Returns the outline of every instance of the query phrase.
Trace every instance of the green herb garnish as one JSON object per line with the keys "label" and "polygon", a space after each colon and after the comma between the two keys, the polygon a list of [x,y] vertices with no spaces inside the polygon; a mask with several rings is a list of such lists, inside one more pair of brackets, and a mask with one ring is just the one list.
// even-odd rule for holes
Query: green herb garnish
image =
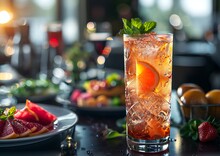
{"label": "green herb garnish", "polygon": [[140,34],[150,33],[156,26],[156,22],[154,21],[148,21],[143,23],[141,20],[142,19],[136,18],[132,18],[130,21],[124,18],[122,18],[123,25],[124,25],[123,29],[121,29],[119,33],[120,35],[127,34],[131,35]]}
{"label": "green herb garnish", "polygon": [[2,108],[0,108],[0,114],[1,116],[4,112],[4,109]]}
{"label": "green herb garnish", "polygon": [[21,81],[20,82],[13,85],[12,86],[10,90],[10,93],[15,96],[18,97],[23,97],[36,96],[40,96],[45,95],[43,96],[55,94],[59,91],[59,86],[53,83],[49,80],[45,79],[25,79]]}
{"label": "green herb garnish", "polygon": [[198,126],[203,122],[207,121],[211,123],[215,128],[217,128],[218,133],[220,133],[220,122],[215,120],[216,119],[212,117],[208,117],[207,120],[200,120],[192,119],[190,120],[180,128],[180,133],[182,137],[185,137],[190,138],[196,141],[197,140],[199,139]]}
{"label": "green herb garnish", "polygon": [[12,120],[14,117],[14,115],[16,111],[16,107],[14,106],[10,108],[0,109],[0,120],[6,120],[11,118]]}
{"label": "green herb garnish", "polygon": [[117,127],[123,128],[122,129],[122,131],[118,131],[111,129],[110,130],[108,127],[107,132],[105,136],[106,139],[112,139],[120,137],[125,137],[126,135],[126,122],[125,118],[121,118],[123,119],[118,119],[116,123]]}
{"label": "green herb garnish", "polygon": [[198,126],[203,122],[200,120],[190,120],[190,121],[186,123],[182,128],[181,126],[180,133],[182,137],[185,137],[192,138],[194,140],[198,140]]}
{"label": "green herb garnish", "polygon": [[121,137],[125,137],[126,136],[125,131],[121,132],[121,133],[115,130],[109,129],[108,130],[107,135],[104,137],[107,139],[111,139]]}

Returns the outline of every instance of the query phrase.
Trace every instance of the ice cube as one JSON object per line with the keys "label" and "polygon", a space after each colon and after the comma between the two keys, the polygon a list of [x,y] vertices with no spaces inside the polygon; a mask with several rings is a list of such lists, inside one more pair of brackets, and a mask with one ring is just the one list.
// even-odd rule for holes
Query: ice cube
{"label": "ice cube", "polygon": [[147,97],[140,98],[138,101],[140,104],[141,102],[143,107],[142,109],[146,111],[147,111],[151,112],[149,113],[157,117],[162,118],[160,117],[164,118],[168,116],[169,116],[170,112],[170,105],[164,97],[159,95],[159,94],[152,92],[153,93],[149,93]]}

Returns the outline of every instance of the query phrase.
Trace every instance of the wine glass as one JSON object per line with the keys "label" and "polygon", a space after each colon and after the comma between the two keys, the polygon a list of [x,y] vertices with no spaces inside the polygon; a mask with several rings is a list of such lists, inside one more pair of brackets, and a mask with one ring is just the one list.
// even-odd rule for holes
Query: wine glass
{"label": "wine glass", "polygon": [[[110,27],[105,27],[107,26],[105,25],[109,26],[108,25],[108,23],[104,22],[105,23],[100,23],[98,24],[94,23],[94,31],[88,33],[88,40],[93,44],[94,48],[95,51],[97,55],[96,55],[97,73],[97,77],[98,79],[102,79],[105,77],[105,73],[104,68],[105,62],[108,56],[111,51],[111,48],[108,43],[111,39],[112,40],[111,36],[111,32],[109,28]],[[88,29],[88,25],[87,23],[87,27]]]}

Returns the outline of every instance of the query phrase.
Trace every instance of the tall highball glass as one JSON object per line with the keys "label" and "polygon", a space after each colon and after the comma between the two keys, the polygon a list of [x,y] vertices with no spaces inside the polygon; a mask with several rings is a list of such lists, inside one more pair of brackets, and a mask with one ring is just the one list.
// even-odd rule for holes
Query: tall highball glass
{"label": "tall highball glass", "polygon": [[172,68],[172,64],[173,34],[164,34],[148,33],[150,34],[130,35],[124,34],[123,38],[124,40],[125,76],[126,115],[127,133],[127,144],[129,149],[132,150],[142,152],[152,153],[164,151],[168,149],[170,132],[170,115],[171,111],[170,102],[171,98]]}

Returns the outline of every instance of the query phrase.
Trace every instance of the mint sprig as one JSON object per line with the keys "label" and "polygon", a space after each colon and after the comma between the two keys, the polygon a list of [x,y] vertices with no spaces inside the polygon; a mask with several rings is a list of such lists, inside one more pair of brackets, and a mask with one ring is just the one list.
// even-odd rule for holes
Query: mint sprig
{"label": "mint sprig", "polygon": [[6,119],[14,118],[14,115],[16,111],[16,107],[14,106],[10,108],[0,109],[0,120],[8,120]]}
{"label": "mint sprig", "polygon": [[180,128],[180,133],[182,137],[185,137],[193,139],[195,141],[197,141],[199,138],[198,127],[201,123],[206,121],[211,123],[217,130],[220,135],[220,122],[218,121],[216,121],[216,119],[210,116],[211,117],[209,117],[205,120],[200,120],[192,119],[190,120]]}
{"label": "mint sprig", "polygon": [[184,125],[181,127],[180,132],[181,136],[184,137],[191,138],[196,141],[196,139],[197,141],[199,137],[198,134],[198,126],[203,122],[200,120],[191,120],[189,121]]}
{"label": "mint sprig", "polygon": [[124,18],[122,18],[123,26],[124,26],[123,29],[121,29],[119,33],[120,35],[127,34],[131,35],[140,34],[150,33],[156,26],[158,24],[154,21],[152,21],[142,22],[141,19],[137,18],[131,18],[131,20],[130,21]]}
{"label": "mint sprig", "polygon": [[121,132],[115,131],[117,130],[108,129],[108,131],[105,137],[107,139],[111,139],[121,137],[125,137],[126,135],[125,131]]}
{"label": "mint sprig", "polygon": [[118,127],[122,128],[122,132],[121,130],[119,131],[118,131],[108,128],[106,133],[105,135],[105,139],[112,139],[120,137],[125,137],[126,135],[126,122],[125,118],[121,118],[123,119],[118,119],[116,122],[117,127]]}

